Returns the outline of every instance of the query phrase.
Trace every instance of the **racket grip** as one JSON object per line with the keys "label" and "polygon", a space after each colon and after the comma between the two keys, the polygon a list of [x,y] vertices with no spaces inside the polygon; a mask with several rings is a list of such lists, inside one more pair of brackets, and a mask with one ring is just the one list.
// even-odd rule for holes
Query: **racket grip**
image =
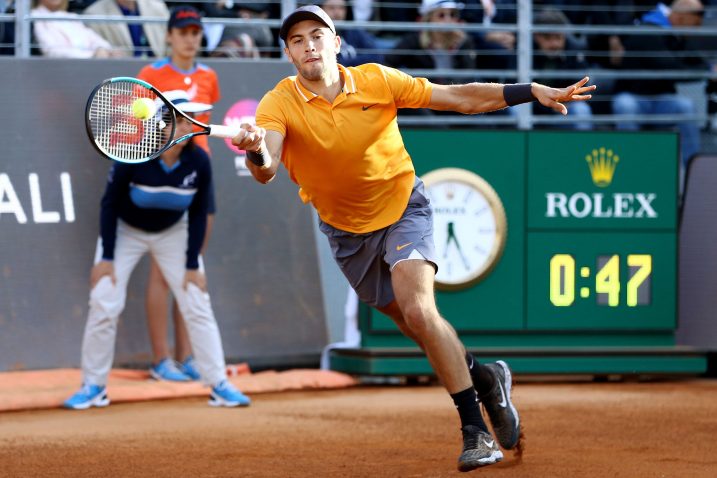
{"label": "racket grip", "polygon": [[238,134],[241,129],[239,126],[215,125],[209,125],[210,130],[208,135],[221,138],[234,138]]}

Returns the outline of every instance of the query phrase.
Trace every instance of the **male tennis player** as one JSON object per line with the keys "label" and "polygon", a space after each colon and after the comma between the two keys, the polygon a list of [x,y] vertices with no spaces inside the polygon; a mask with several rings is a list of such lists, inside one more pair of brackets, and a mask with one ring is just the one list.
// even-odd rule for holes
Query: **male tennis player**
{"label": "male tennis player", "polygon": [[[509,85],[491,84],[438,85],[374,63],[347,68],[336,63],[341,41],[329,16],[314,5],[298,8],[284,20],[279,33],[286,44],[285,52],[299,74],[284,79],[265,95],[257,109],[256,125],[246,124],[232,143],[248,152],[247,166],[258,181],[266,184],[275,176],[280,159],[299,188],[301,200],[312,203],[321,218],[320,228],[328,237],[335,259],[362,301],[390,316],[404,334],[412,339],[424,350],[434,370],[453,399],[461,419],[464,445],[457,465],[461,472],[502,461],[503,454],[484,423],[478,404],[480,398],[490,418],[499,444],[509,450],[519,445],[520,427],[518,414],[510,399],[511,373],[505,362],[483,365],[468,354],[450,324],[440,316],[435,303],[433,284],[437,267],[432,235],[432,215],[421,181],[416,174],[397,127],[397,108],[427,108],[473,114],[491,111],[535,100],[566,115],[564,102],[589,99],[594,86],[586,86],[588,77],[562,90],[534,83]],[[255,165],[267,156],[273,160],[270,167],[262,169]]]}

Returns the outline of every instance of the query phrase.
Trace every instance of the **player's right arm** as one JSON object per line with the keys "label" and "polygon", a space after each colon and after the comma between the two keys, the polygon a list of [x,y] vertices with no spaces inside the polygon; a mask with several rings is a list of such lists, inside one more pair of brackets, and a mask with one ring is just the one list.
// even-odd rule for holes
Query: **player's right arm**
{"label": "player's right arm", "polygon": [[[241,149],[245,150],[247,153],[246,163],[247,167],[257,181],[263,184],[270,182],[275,176],[281,160],[281,154],[284,138],[282,134],[278,132],[262,128],[255,125],[243,124],[241,126],[243,131],[232,140],[232,144]],[[270,166],[266,168],[261,167],[254,163],[262,158],[270,162]]]}

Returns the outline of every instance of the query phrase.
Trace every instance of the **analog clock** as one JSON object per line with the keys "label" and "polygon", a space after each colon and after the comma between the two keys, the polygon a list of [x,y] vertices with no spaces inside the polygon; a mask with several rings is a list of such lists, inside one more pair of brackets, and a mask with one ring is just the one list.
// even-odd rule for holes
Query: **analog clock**
{"label": "analog clock", "polygon": [[432,171],[422,176],[427,195],[430,200],[434,221],[434,235],[438,264],[438,271],[436,275],[436,288],[445,290],[458,289],[470,287],[488,275],[500,258],[506,241],[507,225],[505,212],[499,197],[492,187],[478,175],[467,170],[456,168],[444,168]]}

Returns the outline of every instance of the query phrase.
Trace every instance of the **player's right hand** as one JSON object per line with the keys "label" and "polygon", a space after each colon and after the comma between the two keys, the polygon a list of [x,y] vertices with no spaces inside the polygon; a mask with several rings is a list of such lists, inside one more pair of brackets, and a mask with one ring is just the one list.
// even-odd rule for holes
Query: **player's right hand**
{"label": "player's right hand", "polygon": [[97,284],[102,277],[106,276],[110,276],[113,285],[116,285],[116,279],[114,271],[114,266],[112,261],[102,260],[94,265],[91,270],[90,279],[90,288],[93,289]]}
{"label": "player's right hand", "polygon": [[241,131],[232,140],[232,144],[241,150],[250,151],[260,151],[266,133],[265,129],[249,123],[243,123],[240,125]]}

